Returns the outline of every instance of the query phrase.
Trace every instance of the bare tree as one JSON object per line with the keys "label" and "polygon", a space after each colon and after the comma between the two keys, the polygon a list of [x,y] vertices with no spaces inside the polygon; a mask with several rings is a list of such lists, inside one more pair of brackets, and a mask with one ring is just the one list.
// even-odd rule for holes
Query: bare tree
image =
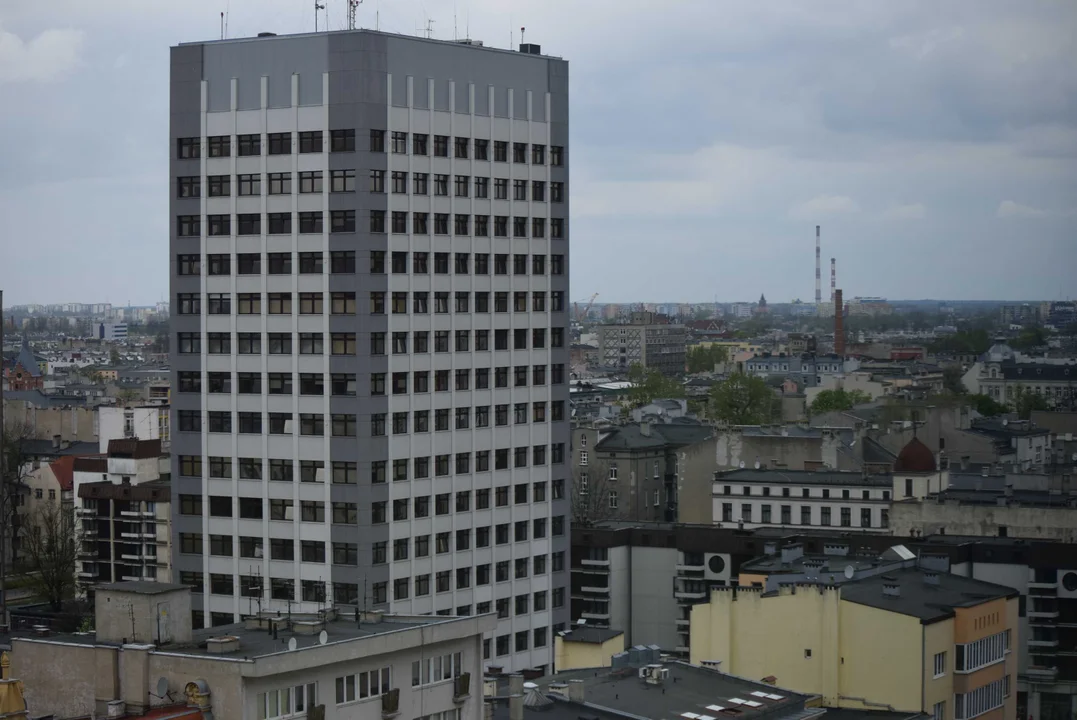
{"label": "bare tree", "polygon": [[574,479],[571,497],[572,519],[574,524],[583,527],[590,527],[606,521],[620,518],[623,514],[620,503],[628,498],[623,498],[617,481],[605,475],[594,476],[578,474]]}
{"label": "bare tree", "polygon": [[38,504],[31,514],[21,536],[30,572],[27,576],[31,587],[57,611],[61,610],[65,601],[74,597],[77,588],[76,567],[80,543],[73,514],[58,501],[45,501]]}
{"label": "bare tree", "polygon": [[0,435],[0,625],[7,622],[6,579],[11,573],[8,566],[15,558],[16,542],[19,526],[17,513],[29,491],[26,480],[31,470],[26,442],[34,437],[32,429],[24,420],[12,419],[3,425]]}

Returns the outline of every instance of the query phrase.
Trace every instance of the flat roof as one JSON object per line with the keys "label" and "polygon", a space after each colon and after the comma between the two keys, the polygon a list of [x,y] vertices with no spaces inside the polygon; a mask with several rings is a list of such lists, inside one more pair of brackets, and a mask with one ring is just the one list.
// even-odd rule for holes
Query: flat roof
{"label": "flat roof", "polygon": [[576,642],[598,644],[603,643],[613,638],[624,635],[623,631],[607,628],[574,625],[562,636],[562,640],[566,642]]}
{"label": "flat roof", "polygon": [[[401,33],[395,33],[363,28],[358,28],[353,30],[343,30],[301,33],[274,33],[270,35],[236,38],[214,39],[180,42],[177,46],[241,43],[263,41],[278,39],[290,39],[324,37],[332,35],[351,34],[359,33],[395,37],[418,42],[467,47],[494,52],[510,52],[514,54],[541,58],[562,60],[561,56],[521,53],[515,49],[495,47],[475,44],[483,41],[479,38],[448,40],[429,38]],[[541,47],[541,43],[527,43],[537,45]]]}
{"label": "flat roof", "polygon": [[669,720],[713,720],[726,714],[723,710],[738,710],[737,717],[746,720],[759,717],[776,718],[788,717],[803,712],[805,702],[810,696],[748,679],[681,662],[674,661],[661,664],[669,672],[668,677],[661,685],[649,684],[639,679],[639,667],[584,669],[559,673],[536,681],[542,691],[548,693],[550,684],[581,680],[584,684],[584,706],[558,699],[552,708],[571,720],[583,716],[604,715],[608,717],[627,715],[637,718],[665,718]]}
{"label": "flat roof", "polygon": [[149,595],[153,595],[189,589],[190,586],[181,584],[149,581],[125,581],[123,582],[100,584],[94,586],[94,591],[118,591]]}
{"label": "flat roof", "polygon": [[778,484],[843,486],[869,486],[892,487],[893,482],[891,474],[873,474],[865,475],[861,472],[851,471],[778,469],[770,468],[743,468],[725,471],[720,470],[715,473],[714,482],[764,482]]}

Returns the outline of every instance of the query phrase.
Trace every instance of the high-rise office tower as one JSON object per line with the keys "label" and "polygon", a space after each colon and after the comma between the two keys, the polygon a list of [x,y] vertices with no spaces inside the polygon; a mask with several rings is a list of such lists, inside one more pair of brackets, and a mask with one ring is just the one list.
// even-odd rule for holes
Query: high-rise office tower
{"label": "high-rise office tower", "polygon": [[489,663],[521,669],[550,663],[554,634],[568,619],[568,198],[568,65],[526,44],[515,52],[364,30],[182,44],[172,49],[170,126],[173,408],[174,580],[195,585],[195,622],[210,625],[261,611],[311,611],[329,604],[412,613],[499,613],[500,623],[489,641]]}

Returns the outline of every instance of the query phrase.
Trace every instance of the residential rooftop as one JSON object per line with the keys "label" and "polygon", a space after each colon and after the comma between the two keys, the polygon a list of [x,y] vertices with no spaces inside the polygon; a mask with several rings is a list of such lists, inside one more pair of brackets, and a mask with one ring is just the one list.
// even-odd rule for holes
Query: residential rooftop
{"label": "residential rooftop", "polygon": [[[620,718],[667,718],[675,720],[712,720],[733,714],[742,720],[812,717],[824,711],[805,708],[805,702],[814,697],[744,678],[681,662],[674,661],[660,664],[669,674],[661,683],[650,684],[639,677],[639,667],[583,669],[559,673],[536,681],[541,691],[555,701],[549,712],[552,720],[577,720],[582,717],[611,719]],[[559,693],[568,693],[567,688],[551,694],[551,684],[556,689],[577,680],[583,683],[583,703],[572,702]]]}
{"label": "residential rooftop", "polygon": [[714,436],[715,429],[708,425],[677,423],[662,424],[652,423],[645,423],[610,427],[602,430],[600,439],[595,445],[595,450],[608,451],[627,451],[683,447],[700,442]]}
{"label": "residential rooftop", "polygon": [[562,640],[570,642],[578,642],[592,644],[600,644],[619,636],[623,635],[623,631],[608,628],[588,626],[574,625],[563,633]]}
{"label": "residential rooftop", "polygon": [[864,474],[860,472],[847,472],[827,470],[800,470],[765,468],[756,469],[752,468],[744,468],[727,471],[716,471],[714,482],[755,482],[796,485],[861,486],[866,485],[870,486],[891,487],[893,482],[891,474]]}
{"label": "residential rooftop", "polygon": [[[842,585],[841,599],[859,604],[878,608],[918,618],[926,624],[953,616],[956,609],[976,606],[991,600],[1017,597],[1018,591],[1005,586],[943,572],[934,573],[920,568],[906,568],[872,576]],[[897,594],[884,593],[884,586],[897,587]],[[926,580],[930,577],[938,582],[934,585]]]}

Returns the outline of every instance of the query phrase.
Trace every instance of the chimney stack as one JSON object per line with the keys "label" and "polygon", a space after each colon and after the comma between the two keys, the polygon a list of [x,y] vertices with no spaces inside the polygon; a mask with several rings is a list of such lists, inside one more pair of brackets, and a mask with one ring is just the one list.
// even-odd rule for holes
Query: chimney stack
{"label": "chimney stack", "polygon": [[817,308],[821,303],[821,286],[820,249],[820,226],[816,225],[816,232],[815,267],[815,301]]}
{"label": "chimney stack", "polygon": [[836,284],[836,259],[832,257],[831,260],[831,301],[833,304],[834,299]]}
{"label": "chimney stack", "polygon": [[842,291],[841,289],[834,289],[834,329],[835,335],[834,346],[835,354],[844,359],[845,353],[845,340],[843,320],[844,310]]}

